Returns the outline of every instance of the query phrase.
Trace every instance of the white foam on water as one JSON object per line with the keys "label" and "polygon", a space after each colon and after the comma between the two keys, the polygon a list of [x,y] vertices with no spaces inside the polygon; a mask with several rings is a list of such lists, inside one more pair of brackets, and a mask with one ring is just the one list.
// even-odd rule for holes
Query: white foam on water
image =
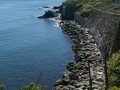
{"label": "white foam on water", "polygon": [[53,26],[58,27],[59,27],[59,23],[58,22],[53,25]]}

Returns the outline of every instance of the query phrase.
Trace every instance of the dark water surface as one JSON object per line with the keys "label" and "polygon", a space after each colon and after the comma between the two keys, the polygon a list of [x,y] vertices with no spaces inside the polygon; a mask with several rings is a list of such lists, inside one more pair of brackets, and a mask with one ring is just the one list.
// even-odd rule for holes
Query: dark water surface
{"label": "dark water surface", "polygon": [[10,0],[0,0],[0,82],[1,82],[7,85],[7,89],[5,90],[19,90],[19,88],[23,85],[33,81],[37,81],[38,77],[42,71],[42,77],[41,82],[45,84],[47,88],[47,90],[52,90],[54,84],[56,80],[56,79],[60,78],[63,73],[65,69],[66,62],[73,59],[73,54],[71,48],[71,44],[68,38],[62,33],[60,28],[55,26],[56,22],[55,21],[40,19],[38,20],[36,17],[43,14],[44,12],[41,8],[41,6],[48,5],[52,5],[61,4],[62,0]]}

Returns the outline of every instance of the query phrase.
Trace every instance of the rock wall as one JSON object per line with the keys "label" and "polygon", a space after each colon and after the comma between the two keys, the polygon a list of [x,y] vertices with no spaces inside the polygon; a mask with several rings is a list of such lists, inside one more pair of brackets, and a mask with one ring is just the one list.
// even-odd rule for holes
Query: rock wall
{"label": "rock wall", "polygon": [[[102,85],[104,88],[104,79],[105,81],[104,72],[104,63],[103,65],[101,54],[97,46],[93,37],[90,33],[88,29],[84,28],[75,22],[73,21],[65,21],[61,22],[61,27],[64,33],[71,39],[72,43],[72,49],[75,55],[75,61],[69,62],[67,66],[67,69],[64,74],[62,78],[62,79],[57,80],[55,86],[55,90],[100,90]],[[102,90],[104,90],[103,88]]]}
{"label": "rock wall", "polygon": [[79,15],[78,16],[75,12],[74,16],[74,20],[78,23],[83,26],[85,26],[87,22],[87,20],[82,17]]}
{"label": "rock wall", "polygon": [[79,23],[81,25],[88,28],[88,30],[89,28],[94,37],[100,50],[102,54],[104,59],[106,58],[110,58],[112,54],[118,51],[120,47],[120,35],[119,37],[120,31],[120,15],[115,15],[117,14],[110,13],[103,11],[95,9],[93,10],[92,11],[88,19],[89,20],[86,20],[80,16],[76,14],[75,13],[76,9],[80,6],[75,5],[69,6],[64,5],[64,3],[63,3],[61,11],[61,15],[63,19],[72,20],[72,19]]}
{"label": "rock wall", "polygon": [[[73,51],[75,54],[75,61],[69,62],[67,66],[67,69],[64,74],[62,78],[62,79],[57,80],[55,86],[55,90],[90,90],[91,87],[92,89],[93,90],[100,90],[102,85],[105,88],[104,65],[103,59],[107,59],[110,58],[111,55],[116,52],[120,49],[120,15],[117,15],[99,10],[96,9],[92,10],[92,11],[87,21],[78,15],[75,14],[75,9],[73,6],[72,9],[62,6],[61,13],[63,18],[66,19],[72,19],[76,21],[64,21],[60,24],[62,29],[64,33],[68,35],[72,41],[72,47]],[[84,27],[83,29],[83,26],[86,26],[86,28]],[[101,89],[104,90],[106,89]]]}
{"label": "rock wall", "polygon": [[67,7],[63,4],[61,11],[62,18],[65,19],[70,20],[72,19],[79,23],[81,25],[85,27],[87,26],[88,30],[89,28],[94,37],[96,41],[101,52],[102,52],[103,58],[107,58],[112,56],[111,55],[119,50],[120,46],[120,35],[119,37],[120,31],[120,15],[115,15],[117,14],[110,13],[95,9],[93,10],[92,11],[88,19],[89,20],[87,20],[80,16],[76,14],[75,15],[76,5],[70,6],[72,7]]}
{"label": "rock wall", "polygon": [[107,58],[111,56],[114,52],[117,52],[120,48],[120,15],[117,15],[110,13],[95,9],[91,12],[91,13],[89,17],[88,24],[87,22],[87,26],[90,30],[90,31],[93,35],[102,54],[103,56],[103,58]]}

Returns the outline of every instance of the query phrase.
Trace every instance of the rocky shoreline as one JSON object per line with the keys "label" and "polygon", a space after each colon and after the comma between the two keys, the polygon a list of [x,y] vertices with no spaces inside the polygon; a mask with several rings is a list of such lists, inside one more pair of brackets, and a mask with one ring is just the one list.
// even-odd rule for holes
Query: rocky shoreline
{"label": "rocky shoreline", "polygon": [[100,90],[100,89],[104,90],[105,85],[104,84],[105,80],[104,71],[104,64],[101,53],[100,52],[95,41],[93,37],[88,29],[84,28],[78,24],[74,21],[66,20],[68,21],[62,21],[60,24],[61,27],[64,33],[71,39],[72,43],[72,49],[75,54],[75,61],[73,61],[69,62],[66,68],[68,68],[67,69],[62,77],[62,79],[57,80],[55,86],[55,90]]}

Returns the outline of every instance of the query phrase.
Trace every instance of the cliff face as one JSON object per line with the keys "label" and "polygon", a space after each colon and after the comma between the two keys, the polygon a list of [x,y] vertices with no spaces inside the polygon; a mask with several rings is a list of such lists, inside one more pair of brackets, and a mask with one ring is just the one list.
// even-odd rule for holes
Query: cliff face
{"label": "cliff face", "polygon": [[101,52],[102,52],[103,58],[108,57],[110,57],[112,54],[113,53],[117,52],[120,48],[120,15],[117,15],[110,13],[95,9],[93,10],[92,11],[88,19],[89,20],[86,20],[80,16],[76,14],[75,13],[76,7],[75,5],[70,7],[65,7],[67,6],[63,5],[61,10],[61,14],[63,19],[73,19],[81,25],[83,26],[87,26],[88,29],[90,29],[90,31],[93,35],[96,41]]}
{"label": "cliff face", "polygon": [[79,6],[79,5],[74,4],[70,6],[68,6],[63,3],[60,10],[62,19],[71,20],[75,19],[74,18],[74,14],[76,10]]}
{"label": "cliff face", "polygon": [[110,57],[112,54],[113,53],[119,50],[120,48],[120,15],[116,15],[111,13],[105,12],[98,10],[94,9],[91,13],[88,21],[87,26],[90,30],[94,37],[101,52],[104,58],[106,57],[104,56]]}
{"label": "cliff face", "polygon": [[74,20],[80,24],[81,25],[86,25],[87,21],[82,17],[76,14],[75,12],[76,10],[79,6],[80,5],[76,6],[78,5],[67,6],[63,4],[61,8],[60,9],[62,19],[70,20]]}

